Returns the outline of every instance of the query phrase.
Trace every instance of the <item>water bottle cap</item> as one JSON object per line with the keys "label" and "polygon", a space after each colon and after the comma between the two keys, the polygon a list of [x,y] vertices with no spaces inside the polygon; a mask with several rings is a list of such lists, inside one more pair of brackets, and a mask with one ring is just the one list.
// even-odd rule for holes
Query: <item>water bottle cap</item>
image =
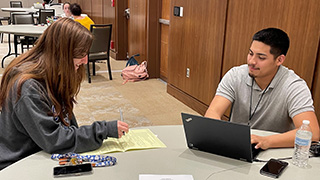
{"label": "water bottle cap", "polygon": [[306,125],[310,124],[310,121],[309,120],[303,120],[303,124],[308,124]]}

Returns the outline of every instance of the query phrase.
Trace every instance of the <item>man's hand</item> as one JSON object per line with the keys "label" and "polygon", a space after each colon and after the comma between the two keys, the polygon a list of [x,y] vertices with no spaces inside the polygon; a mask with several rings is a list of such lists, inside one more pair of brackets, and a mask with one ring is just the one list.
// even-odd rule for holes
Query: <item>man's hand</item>
{"label": "man's hand", "polygon": [[251,135],[251,144],[256,144],[255,148],[258,149],[260,148],[265,150],[269,148],[270,148],[269,136],[265,136]]}

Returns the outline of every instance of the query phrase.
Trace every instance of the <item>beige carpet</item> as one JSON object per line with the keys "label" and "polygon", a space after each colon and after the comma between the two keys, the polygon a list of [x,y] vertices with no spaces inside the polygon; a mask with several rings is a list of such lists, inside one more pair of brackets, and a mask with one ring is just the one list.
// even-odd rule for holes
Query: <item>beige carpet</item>
{"label": "beige carpet", "polygon": [[[124,120],[128,123],[130,127],[149,126],[154,125],[174,125],[181,124],[180,112],[185,112],[195,114],[199,114],[194,111],[170,95],[166,91],[166,83],[159,79],[150,79],[139,82],[129,82],[124,85],[122,84],[121,71],[124,68],[126,61],[118,61],[112,59],[111,64],[113,80],[109,80],[107,69],[105,63],[97,63],[96,65],[97,75],[92,78],[92,83],[90,84],[85,80],[82,84],[81,90],[77,98],[78,104],[75,105],[74,112],[78,121],[79,125],[89,124],[95,121],[102,120],[120,120],[119,109],[121,108],[124,116]],[[1,60],[8,50],[7,37],[4,37],[4,43],[0,43],[0,56]],[[6,59],[5,64],[6,65],[15,57],[13,56]],[[0,73],[2,76],[3,69],[0,67]]]}

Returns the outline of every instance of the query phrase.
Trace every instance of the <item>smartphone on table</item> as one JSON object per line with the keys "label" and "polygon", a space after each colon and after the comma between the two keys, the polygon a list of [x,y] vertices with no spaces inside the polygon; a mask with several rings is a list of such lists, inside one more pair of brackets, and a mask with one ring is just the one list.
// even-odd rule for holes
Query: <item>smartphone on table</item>
{"label": "smartphone on table", "polygon": [[273,178],[277,178],[281,175],[283,171],[288,165],[288,163],[286,162],[274,159],[270,159],[260,170],[260,174],[268,176]]}
{"label": "smartphone on table", "polygon": [[66,166],[62,166],[54,167],[53,173],[54,177],[72,176],[76,176],[86,174],[92,174],[92,165],[89,163],[85,163],[87,164],[82,164]]}

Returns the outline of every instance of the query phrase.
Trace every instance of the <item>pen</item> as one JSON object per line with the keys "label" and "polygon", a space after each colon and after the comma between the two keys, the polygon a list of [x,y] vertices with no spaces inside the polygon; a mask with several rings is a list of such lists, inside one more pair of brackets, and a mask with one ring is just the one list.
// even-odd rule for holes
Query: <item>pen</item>
{"label": "pen", "polygon": [[[121,108],[119,109],[120,115],[120,121],[124,122],[123,115]],[[125,132],[123,130],[123,135],[125,135]]]}

